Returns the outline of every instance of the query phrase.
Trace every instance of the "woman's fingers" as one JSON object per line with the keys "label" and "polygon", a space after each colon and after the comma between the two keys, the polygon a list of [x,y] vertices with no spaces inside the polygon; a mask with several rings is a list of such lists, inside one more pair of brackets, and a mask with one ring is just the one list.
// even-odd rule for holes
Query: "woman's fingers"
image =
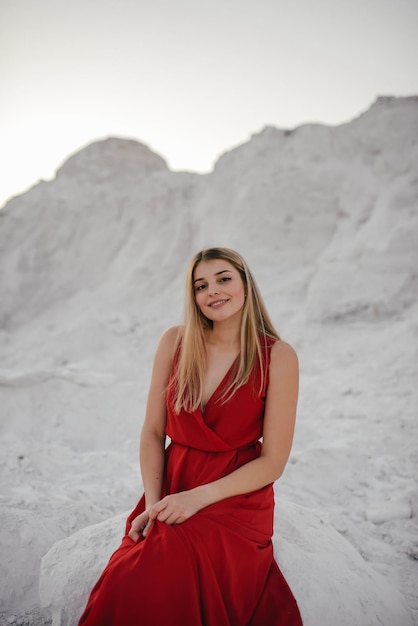
{"label": "woman's fingers", "polygon": [[166,502],[163,507],[162,502],[156,504],[160,506],[155,505],[149,515],[144,520],[144,514],[142,514],[133,520],[128,535],[133,541],[137,542],[141,536],[146,537],[154,523],[155,519],[167,524],[170,525],[184,521],[180,517],[178,512],[172,510],[168,503]]}
{"label": "woman's fingers", "polygon": [[129,531],[128,535],[133,541],[137,541],[142,533],[149,523],[149,515],[147,511],[145,511],[132,520],[130,531]]}
{"label": "woman's fingers", "polygon": [[149,517],[145,534],[147,534],[152,523],[156,520],[170,525],[175,524],[179,524],[185,521],[197,512],[199,508],[192,493],[187,491],[166,496],[161,500],[152,506],[149,512]]}
{"label": "woman's fingers", "polygon": [[147,523],[143,530],[142,529],[142,534],[145,538],[146,537],[148,533],[154,522],[151,518],[150,518]]}
{"label": "woman's fingers", "polygon": [[160,513],[157,517],[158,520],[167,524],[174,524],[178,518],[178,514],[175,512],[171,511],[166,508]]}
{"label": "woman's fingers", "polygon": [[133,528],[131,527],[130,531],[129,531],[128,535],[132,540],[136,542],[139,538],[139,532]]}
{"label": "woman's fingers", "polygon": [[153,519],[157,519],[161,522],[171,525],[176,523],[180,523],[186,519],[188,515],[185,515],[184,507],[180,501],[178,494],[167,496],[155,505],[154,506],[150,515]]}
{"label": "woman's fingers", "polygon": [[160,516],[162,513],[166,508],[168,504],[168,498],[166,497],[161,500],[152,506],[152,507],[149,514],[150,519],[154,521],[158,516],[159,521],[164,521]]}

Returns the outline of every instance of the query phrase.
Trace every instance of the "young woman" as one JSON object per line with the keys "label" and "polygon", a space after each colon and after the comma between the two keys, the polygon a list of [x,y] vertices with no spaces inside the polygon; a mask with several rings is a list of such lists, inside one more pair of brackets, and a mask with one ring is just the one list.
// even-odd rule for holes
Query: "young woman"
{"label": "young woman", "polygon": [[[145,492],[127,521],[125,536],[93,589],[79,626],[300,626],[302,622],[296,602],[274,559],[272,542],[274,497],[272,484],[283,472],[292,446],[298,390],[298,362],[294,350],[280,339],[270,320],[253,277],[241,256],[227,248],[213,248],[197,253],[188,270],[184,326],[171,328],[163,334],[156,352],[140,446],[140,463]],[[166,449],[167,435],[171,441]]]}

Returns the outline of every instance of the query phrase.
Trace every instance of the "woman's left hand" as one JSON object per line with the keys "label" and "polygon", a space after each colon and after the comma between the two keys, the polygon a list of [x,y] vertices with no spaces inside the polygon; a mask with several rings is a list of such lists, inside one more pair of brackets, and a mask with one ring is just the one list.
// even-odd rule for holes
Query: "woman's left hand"
{"label": "woman's left hand", "polygon": [[151,507],[149,514],[150,521],[156,519],[170,525],[175,524],[179,524],[187,520],[200,510],[204,505],[200,500],[195,490],[190,490],[166,496]]}

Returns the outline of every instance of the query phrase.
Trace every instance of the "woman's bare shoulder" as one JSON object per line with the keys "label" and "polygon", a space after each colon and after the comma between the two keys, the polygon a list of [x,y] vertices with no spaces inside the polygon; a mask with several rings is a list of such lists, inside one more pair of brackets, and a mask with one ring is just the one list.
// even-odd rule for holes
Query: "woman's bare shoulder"
{"label": "woman's bare shoulder", "polygon": [[273,366],[281,364],[298,364],[298,359],[297,354],[294,348],[288,343],[282,340],[278,340],[272,345],[271,352],[271,363]]}
{"label": "woman's bare shoulder", "polygon": [[162,386],[166,385],[180,339],[182,327],[178,326],[174,326],[166,329],[162,334],[158,343],[154,358],[153,372],[153,376],[157,380],[162,381]]}
{"label": "woman's bare shoulder", "polygon": [[169,355],[173,356],[179,344],[182,335],[183,327],[184,326],[179,325],[175,326],[172,326],[166,329],[162,334],[160,338],[158,350],[163,352]]}

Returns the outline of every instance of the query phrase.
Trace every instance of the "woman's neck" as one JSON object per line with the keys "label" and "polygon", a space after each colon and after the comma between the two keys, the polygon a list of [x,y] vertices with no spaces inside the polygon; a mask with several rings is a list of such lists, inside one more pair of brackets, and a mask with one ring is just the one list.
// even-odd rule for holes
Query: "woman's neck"
{"label": "woman's neck", "polygon": [[222,323],[215,324],[213,328],[207,332],[206,339],[207,343],[228,349],[237,348],[239,351],[240,345],[240,324],[224,322]]}

